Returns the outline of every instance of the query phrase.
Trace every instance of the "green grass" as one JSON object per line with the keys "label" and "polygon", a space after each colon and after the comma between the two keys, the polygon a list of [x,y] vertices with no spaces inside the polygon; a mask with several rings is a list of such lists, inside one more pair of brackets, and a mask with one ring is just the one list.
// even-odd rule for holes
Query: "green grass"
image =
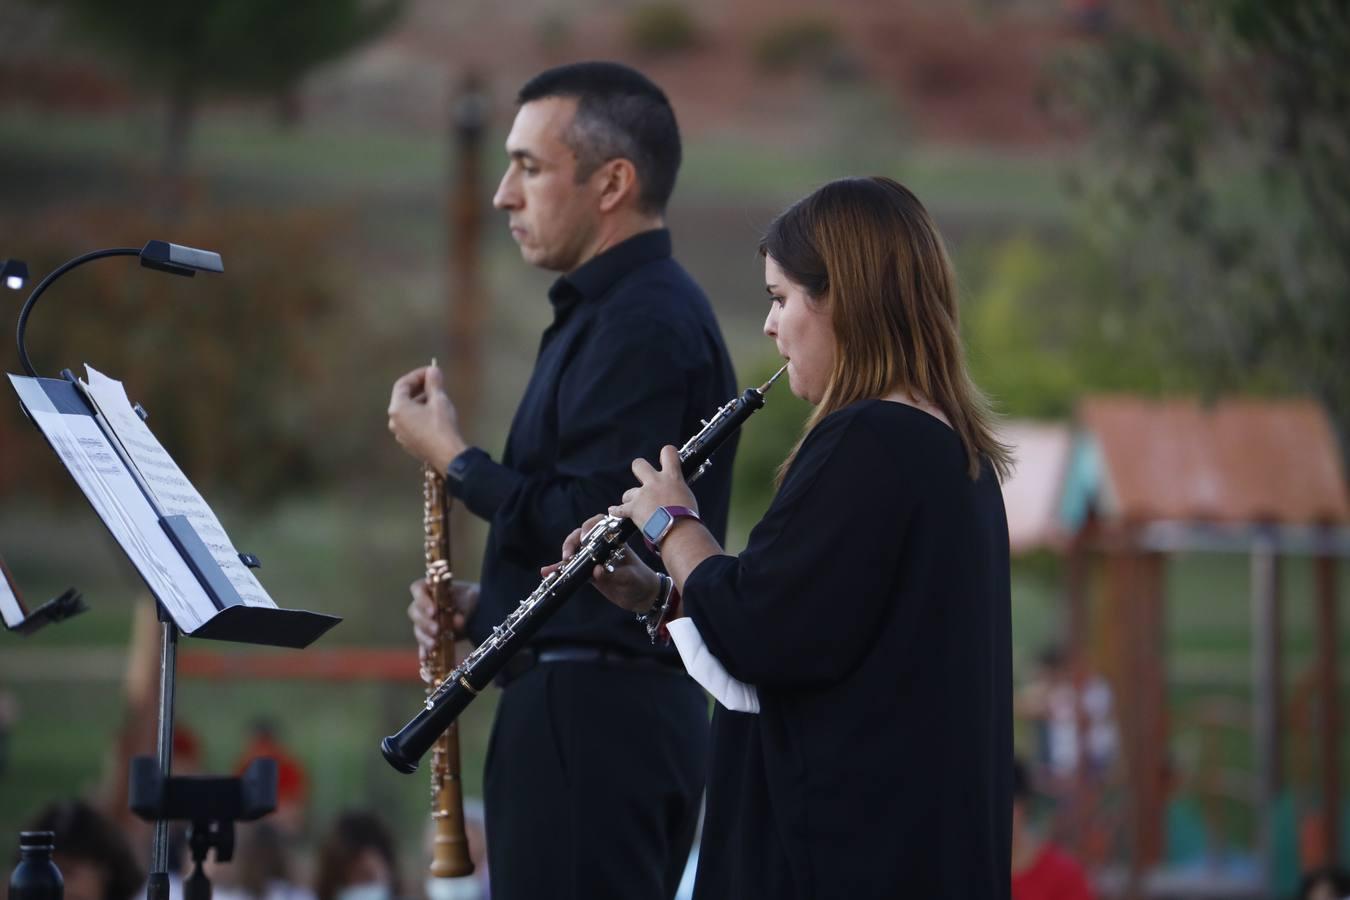
{"label": "green grass", "polygon": [[[366,189],[380,191],[401,190],[437,182],[445,173],[445,146],[437,139],[370,128],[279,128],[270,117],[250,111],[210,111],[199,120],[191,147],[193,171],[213,176],[264,177],[273,185],[285,185],[298,192],[343,182]],[[157,113],[148,109],[113,115],[72,115],[28,109],[9,109],[0,120],[0,143],[10,155],[38,155],[84,165],[127,164],[152,173],[158,162],[161,122]]]}
{"label": "green grass", "polygon": [[736,136],[717,136],[690,144],[682,174],[682,188],[698,198],[718,197],[724,201],[773,199],[783,206],[833,178],[849,175],[885,174],[906,184],[939,216],[984,217],[997,221],[1017,221],[1027,224],[1055,224],[1067,220],[1071,207],[1061,179],[1064,163],[1044,156],[1016,156],[974,149],[866,142],[845,148],[790,148],[767,146]]}
{"label": "green grass", "polygon": [[[1061,177],[1066,160],[1040,155],[1015,155],[979,149],[909,144],[883,133],[867,139],[831,142],[784,143],[731,132],[689,138],[675,204],[722,205],[750,202],[778,207],[841,175],[886,174],[904,181],[939,212],[1042,223],[1062,222],[1070,212]],[[230,195],[242,188],[254,200],[291,201],[332,187],[357,195],[401,194],[440,187],[447,171],[447,144],[440,136],[318,125],[282,130],[268,117],[253,111],[212,112],[200,121],[192,146],[193,171],[231,187]],[[129,165],[148,175],[156,169],[159,118],[149,111],[112,116],[70,115],[17,108],[0,117],[0,145],[11,158],[38,157],[84,169],[92,166]],[[484,177],[493,185],[502,162],[502,134],[490,133],[483,142]]]}

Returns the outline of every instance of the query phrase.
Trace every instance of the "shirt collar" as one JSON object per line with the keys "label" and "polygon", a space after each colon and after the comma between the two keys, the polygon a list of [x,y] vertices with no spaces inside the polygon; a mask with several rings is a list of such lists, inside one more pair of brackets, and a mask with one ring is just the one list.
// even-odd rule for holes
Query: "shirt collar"
{"label": "shirt collar", "polygon": [[572,272],[558,278],[547,293],[556,313],[560,314],[580,302],[597,300],[602,297],[623,277],[633,270],[647,263],[671,257],[672,245],[669,229],[659,228],[639,233],[621,242],[592,258]]}

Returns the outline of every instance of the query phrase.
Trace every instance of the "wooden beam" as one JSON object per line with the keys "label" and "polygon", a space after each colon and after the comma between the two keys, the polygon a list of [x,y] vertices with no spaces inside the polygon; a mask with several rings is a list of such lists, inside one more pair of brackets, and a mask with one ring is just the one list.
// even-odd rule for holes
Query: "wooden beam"
{"label": "wooden beam", "polygon": [[1136,560],[1135,601],[1138,606],[1136,645],[1139,656],[1139,683],[1142,744],[1140,769],[1143,781],[1140,785],[1142,832],[1141,858],[1149,869],[1163,863],[1166,843],[1166,813],[1170,734],[1167,682],[1165,603],[1165,558],[1159,553],[1143,553]]}
{"label": "wooden beam", "polygon": [[1269,889],[1274,869],[1274,849],[1273,822],[1280,781],[1280,705],[1281,693],[1280,660],[1279,569],[1277,552],[1273,541],[1258,540],[1253,543],[1251,554],[1250,592],[1253,657],[1253,736],[1256,766],[1257,856],[1261,864],[1265,886]]}
{"label": "wooden beam", "polygon": [[1069,800],[1069,846],[1079,861],[1089,859],[1089,847],[1091,803],[1088,742],[1089,726],[1084,698],[1090,675],[1088,644],[1088,600],[1090,560],[1088,550],[1083,541],[1075,540],[1070,544],[1066,558],[1066,630],[1068,660],[1071,667],[1075,704],[1075,745],[1078,751]]}
{"label": "wooden beam", "polygon": [[1138,556],[1120,547],[1109,550],[1106,559],[1106,593],[1110,618],[1114,621],[1113,661],[1115,694],[1126,780],[1124,803],[1127,873],[1123,897],[1127,900],[1136,900],[1141,894],[1146,868],[1147,827],[1146,802],[1142,789],[1146,776],[1145,696],[1141,688],[1140,606],[1136,601]]}
{"label": "wooden beam", "polygon": [[1319,864],[1328,865],[1338,862],[1342,798],[1340,772],[1341,700],[1339,694],[1338,669],[1337,560],[1327,555],[1316,561],[1316,576],[1318,611],[1318,682],[1319,686],[1321,747],[1322,838],[1324,858]]}
{"label": "wooden beam", "polygon": [[310,648],[301,653],[293,652],[252,651],[235,653],[197,649],[181,652],[178,659],[178,675],[184,678],[215,679],[311,680],[332,682],[381,681],[421,683],[417,651],[410,640],[408,647],[398,648]]}

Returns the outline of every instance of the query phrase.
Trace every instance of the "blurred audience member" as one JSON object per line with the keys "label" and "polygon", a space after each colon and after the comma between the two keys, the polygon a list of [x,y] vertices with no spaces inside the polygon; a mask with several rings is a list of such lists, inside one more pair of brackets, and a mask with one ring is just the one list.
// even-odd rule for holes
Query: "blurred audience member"
{"label": "blurred audience member", "polygon": [[215,883],[213,887],[213,900],[314,900],[314,892],[296,883],[289,851],[289,842],[284,834],[269,821],[237,825],[237,843],[232,862],[224,865],[210,866],[210,875]]}
{"label": "blurred audience member", "polygon": [[8,765],[10,732],[18,713],[18,705],[12,693],[0,687],[0,776],[4,775]]}
{"label": "blurred audience member", "polygon": [[270,757],[276,760],[278,773],[277,790],[277,808],[269,821],[288,836],[295,836],[303,832],[308,788],[308,780],[304,764],[281,743],[275,723],[268,718],[259,718],[252,723],[249,742],[243,751],[235,767],[237,773],[241,774],[250,762],[259,757]]}
{"label": "blurred audience member", "polygon": [[1082,867],[1059,847],[1035,834],[1029,824],[1032,795],[1027,770],[1020,760],[1013,759],[1012,866],[1012,900],[1092,900],[1094,894]]}
{"label": "blurred audience member", "polygon": [[372,813],[361,811],[348,811],[341,814],[323,838],[319,848],[314,884],[316,900],[396,900],[400,895],[397,860],[392,835],[382,820]]}
{"label": "blurred audience member", "polygon": [[172,739],[172,772],[173,776],[203,774],[203,751],[202,740],[190,726],[180,720],[174,723]]}
{"label": "blurred audience member", "polygon": [[1307,872],[1302,878],[1294,900],[1343,900],[1350,897],[1350,872],[1338,866],[1329,866]]}
{"label": "blurred audience member", "polygon": [[122,832],[105,816],[84,800],[71,800],[52,804],[42,810],[23,830],[55,832],[54,860],[63,875],[65,900],[130,900],[142,892],[145,876]]}
{"label": "blurred audience member", "polygon": [[[1068,654],[1059,646],[1051,645],[1039,654],[1037,675],[1020,693],[1017,704],[1018,712],[1036,723],[1037,742],[1036,764],[1056,780],[1070,778],[1076,773],[1080,754],[1077,715],[1078,695]],[[1080,704],[1085,716],[1088,772],[1095,774],[1104,773],[1114,761],[1117,749],[1117,736],[1110,685],[1099,674],[1090,673],[1086,676]]]}

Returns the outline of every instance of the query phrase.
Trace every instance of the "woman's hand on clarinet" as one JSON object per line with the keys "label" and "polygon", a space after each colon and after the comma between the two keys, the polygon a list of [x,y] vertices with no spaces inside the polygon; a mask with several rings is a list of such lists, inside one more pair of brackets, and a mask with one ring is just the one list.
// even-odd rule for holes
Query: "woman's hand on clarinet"
{"label": "woman's hand on clarinet", "polygon": [[697,501],[683,475],[678,451],[674,446],[668,445],[660,450],[660,469],[656,469],[644,459],[640,458],[633,461],[632,470],[640,485],[625,492],[619,505],[610,507],[609,514],[616,517],[630,519],[640,530],[657,509],[666,506],[682,506],[698,512]]}
{"label": "woman's hand on clarinet", "polygon": [[[591,583],[612,603],[624,609],[646,612],[656,602],[659,585],[659,579],[656,573],[631,551],[625,549],[621,559],[613,564],[613,573],[600,564],[593,567]],[[583,536],[605,516],[597,514],[567,536],[561,549],[561,561],[541,568],[541,576],[546,577],[575,556],[581,545]]]}
{"label": "woman's hand on clarinet", "polygon": [[[407,609],[408,616],[412,622],[420,656],[424,659],[436,649],[440,634],[438,627],[434,600],[425,579],[419,579],[410,585],[411,601]],[[451,584],[450,597],[453,610],[450,623],[452,635],[457,639],[465,636],[468,618],[476,609],[479,599],[479,584],[471,582],[456,581]]]}

